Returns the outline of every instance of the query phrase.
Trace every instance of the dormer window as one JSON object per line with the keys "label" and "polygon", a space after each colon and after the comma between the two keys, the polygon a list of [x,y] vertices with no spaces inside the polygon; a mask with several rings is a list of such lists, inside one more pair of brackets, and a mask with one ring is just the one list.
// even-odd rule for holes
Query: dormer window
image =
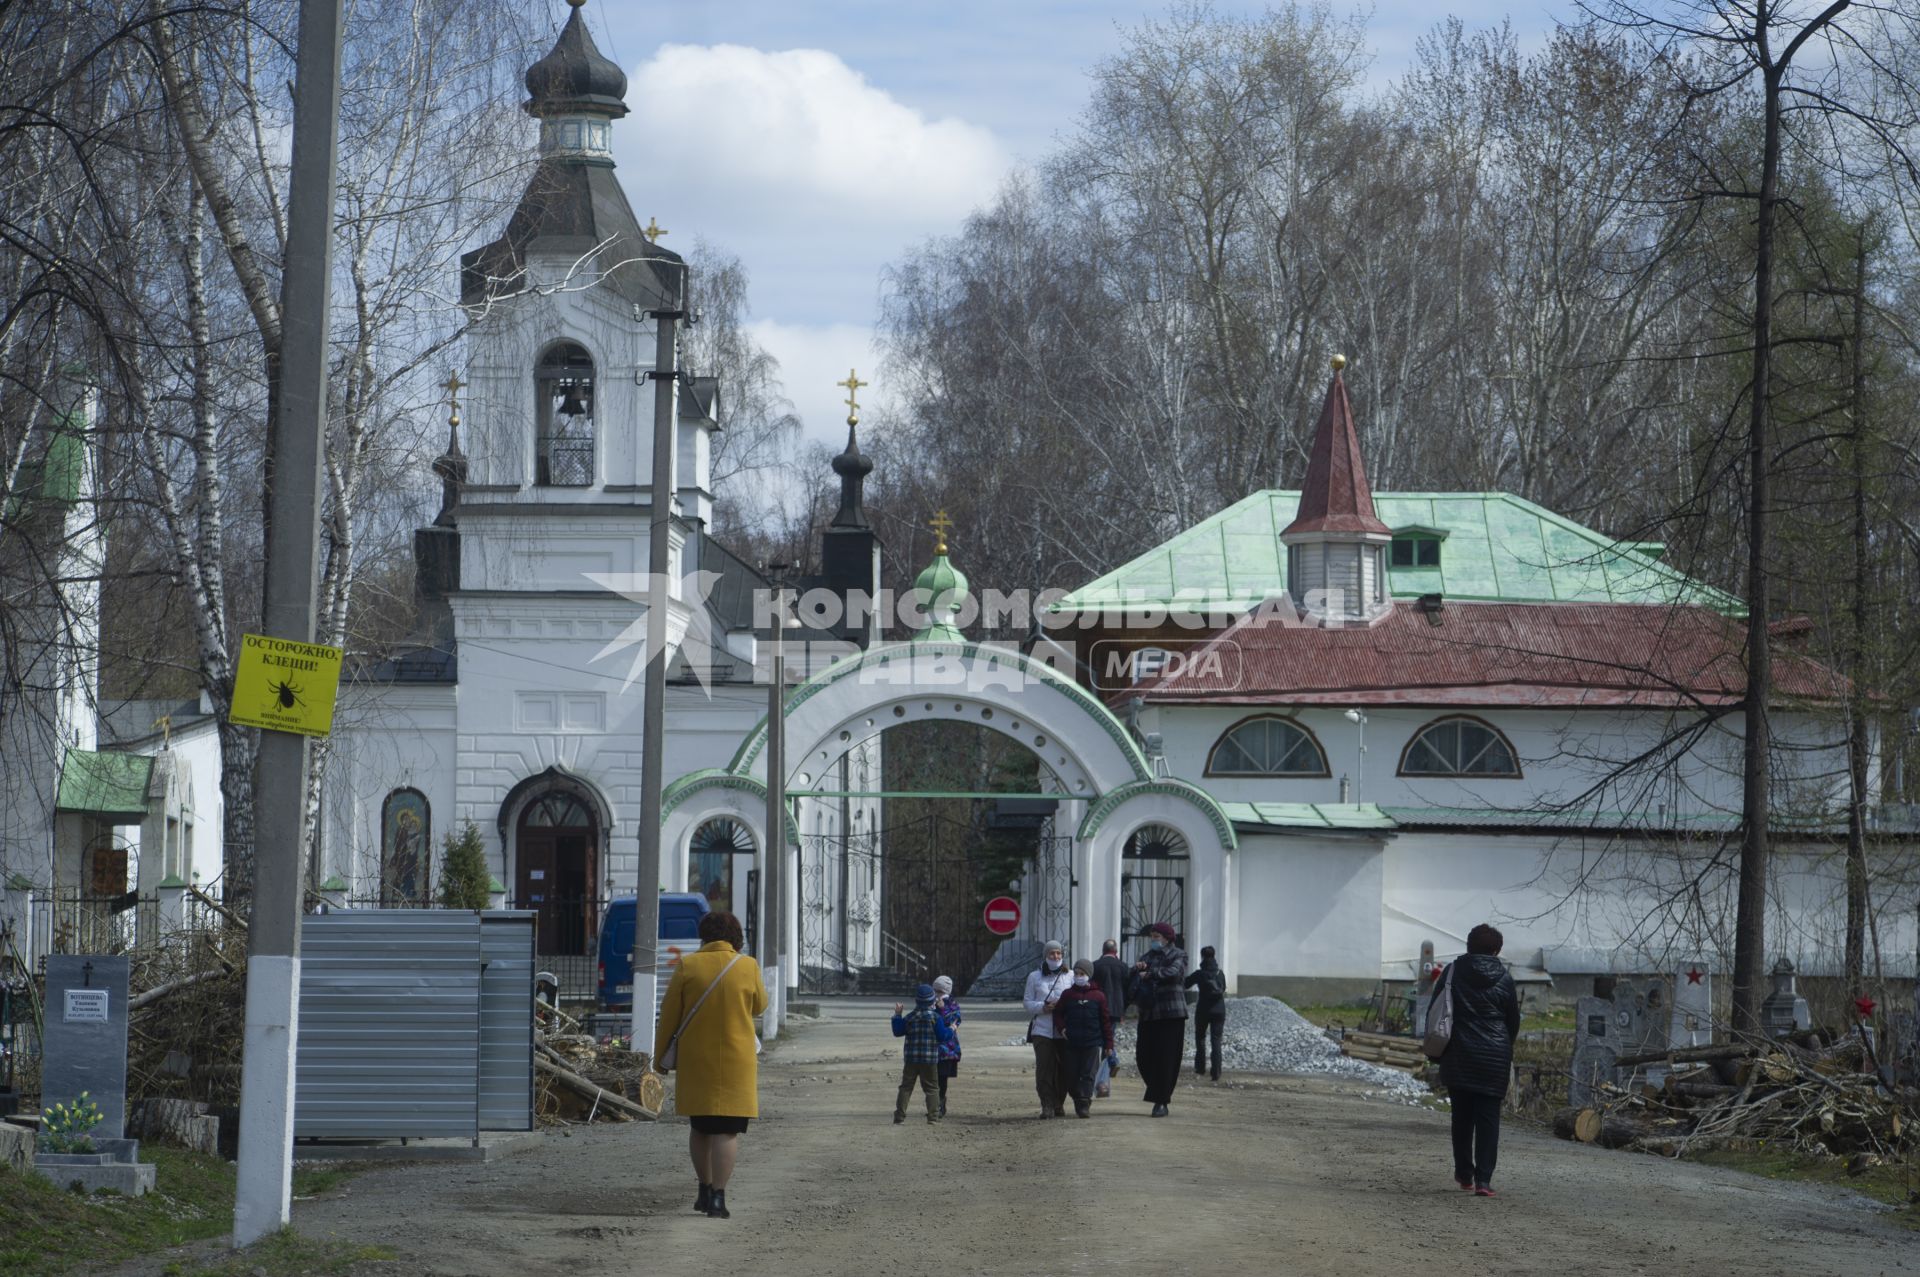
{"label": "dormer window", "polygon": [[561,343],[547,350],[537,367],[537,420],[535,482],[537,486],[582,487],[594,482],[595,416],[594,362],[585,350],[575,343]]}
{"label": "dormer window", "polygon": [[1441,562],[1441,540],[1438,536],[1418,534],[1396,534],[1391,544],[1390,565],[1395,568],[1438,568]]}

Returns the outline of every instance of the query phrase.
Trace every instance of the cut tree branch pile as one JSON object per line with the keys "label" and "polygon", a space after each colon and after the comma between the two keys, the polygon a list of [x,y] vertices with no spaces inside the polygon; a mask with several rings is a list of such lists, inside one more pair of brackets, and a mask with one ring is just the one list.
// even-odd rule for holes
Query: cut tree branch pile
{"label": "cut tree branch pile", "polygon": [[1786,1041],[1756,1040],[1619,1058],[1618,1065],[1627,1068],[1667,1062],[1672,1068],[1660,1084],[1598,1086],[1593,1106],[1561,1110],[1552,1123],[1555,1134],[1565,1139],[1674,1157],[1714,1149],[1769,1145],[1807,1154],[1848,1158],[1852,1173],[1912,1154],[1914,1122],[1920,1115],[1920,1092],[1909,1086],[1889,1086],[1868,1069],[1873,1063],[1861,1038],[1851,1037],[1829,1047],[1809,1047]]}
{"label": "cut tree branch pile", "polygon": [[564,1122],[657,1120],[666,1100],[664,1082],[652,1069],[649,1054],[600,1043],[585,1034],[549,1035],[535,1032],[536,1114],[543,1122]]}

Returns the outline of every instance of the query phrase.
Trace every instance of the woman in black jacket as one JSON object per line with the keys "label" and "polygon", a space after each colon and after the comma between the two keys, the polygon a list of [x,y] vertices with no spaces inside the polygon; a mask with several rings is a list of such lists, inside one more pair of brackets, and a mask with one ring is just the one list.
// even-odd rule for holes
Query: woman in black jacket
{"label": "woman in black jacket", "polygon": [[1509,1085],[1514,1044],[1521,1023],[1517,995],[1510,973],[1499,958],[1504,936],[1489,924],[1480,924],[1469,931],[1467,955],[1454,962],[1444,976],[1454,1012],[1451,1039],[1440,1060],[1440,1072],[1451,1102],[1455,1179],[1460,1188],[1487,1197],[1495,1196],[1490,1184],[1496,1163],[1501,1105]]}

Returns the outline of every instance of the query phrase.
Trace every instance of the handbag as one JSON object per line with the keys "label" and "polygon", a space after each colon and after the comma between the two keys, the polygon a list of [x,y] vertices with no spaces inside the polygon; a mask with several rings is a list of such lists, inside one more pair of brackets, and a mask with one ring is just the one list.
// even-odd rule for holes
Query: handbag
{"label": "handbag", "polygon": [[[732,967],[744,955],[736,954],[714,979],[682,1019],[664,1050],[656,1061],[656,1067],[663,1072],[673,1072],[677,1064],[677,1044],[685,1030],[706,1000]],[[756,1055],[759,1050],[759,1039],[755,1037]]]}
{"label": "handbag", "polygon": [[1454,1013],[1452,990],[1452,964],[1448,965],[1437,982],[1428,1008],[1426,1030],[1422,1042],[1422,1051],[1429,1059],[1438,1060],[1443,1056],[1450,1042],[1453,1029]]}

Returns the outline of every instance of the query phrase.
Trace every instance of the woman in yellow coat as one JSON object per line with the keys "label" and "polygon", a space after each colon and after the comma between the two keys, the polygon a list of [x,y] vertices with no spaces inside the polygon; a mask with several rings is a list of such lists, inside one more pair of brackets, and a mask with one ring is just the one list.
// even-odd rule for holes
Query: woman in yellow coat
{"label": "woman in yellow coat", "polygon": [[659,1061],[677,1033],[675,1103],[679,1112],[691,1119],[690,1154],[700,1183],[695,1209],[713,1217],[730,1218],[724,1194],[734,1168],[739,1137],[757,1114],[756,1019],[769,1005],[761,970],[754,958],[740,954],[744,938],[739,920],[728,912],[711,912],[701,919],[698,933],[703,947],[681,959],[663,997],[655,1045],[655,1059]]}

